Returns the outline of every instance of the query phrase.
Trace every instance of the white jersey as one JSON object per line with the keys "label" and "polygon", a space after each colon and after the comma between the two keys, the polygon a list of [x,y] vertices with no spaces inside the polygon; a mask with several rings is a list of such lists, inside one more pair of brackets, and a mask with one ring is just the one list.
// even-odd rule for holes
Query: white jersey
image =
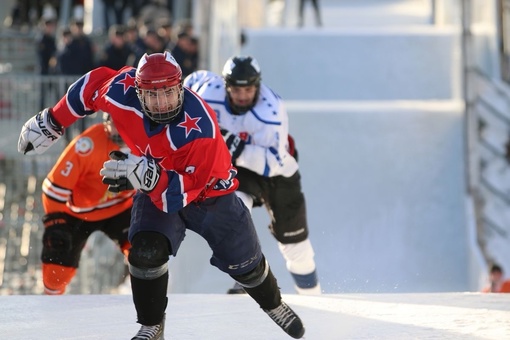
{"label": "white jersey", "polygon": [[246,113],[241,115],[234,115],[229,107],[223,77],[209,71],[200,70],[192,73],[184,81],[184,86],[189,87],[203,98],[216,112],[220,127],[240,136],[246,143],[243,151],[236,161],[236,166],[245,168],[265,177],[272,177],[281,175],[285,177],[291,177],[298,169],[298,163],[288,152],[289,145],[288,140],[288,115],[283,102],[279,96],[265,85],[261,84],[258,100],[254,107]]}

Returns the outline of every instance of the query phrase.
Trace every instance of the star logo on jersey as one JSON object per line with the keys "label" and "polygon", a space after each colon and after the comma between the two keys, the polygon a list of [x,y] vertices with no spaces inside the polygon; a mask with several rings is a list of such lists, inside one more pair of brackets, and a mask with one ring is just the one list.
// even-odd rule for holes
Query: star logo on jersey
{"label": "star logo on jersey", "polygon": [[187,138],[193,129],[199,132],[203,132],[202,131],[198,125],[198,121],[202,118],[201,117],[193,118],[188,115],[189,114],[185,112],[185,120],[176,126],[181,127],[185,129],[186,137]]}
{"label": "star logo on jersey", "polygon": [[137,147],[138,149],[141,153],[144,156],[148,159],[152,159],[155,160],[162,168],[164,167],[160,164],[166,159],[165,155],[164,157],[158,157],[153,154],[150,144],[145,147],[145,150],[142,150],[138,145]]}
{"label": "star logo on jersey", "polygon": [[130,75],[129,73],[125,73],[125,75],[124,79],[117,81],[116,84],[118,84],[123,85],[124,89],[123,88],[124,94],[126,94],[130,87],[135,87],[135,78]]}

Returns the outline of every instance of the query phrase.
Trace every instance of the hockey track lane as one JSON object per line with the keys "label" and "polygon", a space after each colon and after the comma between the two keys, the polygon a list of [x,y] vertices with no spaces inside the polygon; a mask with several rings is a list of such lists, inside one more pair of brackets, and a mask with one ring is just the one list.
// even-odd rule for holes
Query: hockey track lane
{"label": "hockey track lane", "polygon": [[[305,323],[306,329],[305,340],[377,339],[490,339],[499,340],[510,339],[510,294],[450,293],[424,293],[420,294],[329,294],[318,297],[312,297],[284,294],[284,298],[300,315]],[[21,340],[96,339],[101,340],[130,339],[139,329],[130,295],[107,295],[21,296],[0,296],[0,339]],[[165,328],[166,339],[185,340],[189,339],[212,340],[270,340],[289,339],[246,295],[192,294],[170,294]]]}

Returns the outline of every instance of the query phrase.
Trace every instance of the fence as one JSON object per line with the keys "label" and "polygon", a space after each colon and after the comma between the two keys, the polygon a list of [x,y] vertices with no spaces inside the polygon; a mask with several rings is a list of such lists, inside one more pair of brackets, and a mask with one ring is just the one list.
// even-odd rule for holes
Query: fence
{"label": "fence", "polygon": [[471,90],[469,96],[468,135],[471,179],[470,187],[476,203],[477,217],[477,237],[485,258],[489,262],[497,262],[505,268],[510,268],[510,165],[506,155],[510,150],[510,89],[507,84],[488,77],[478,70],[474,69],[468,74],[468,78]]}
{"label": "fence", "polygon": [[34,39],[35,33],[26,33],[15,31],[3,31],[0,35],[0,43],[2,47],[0,49],[0,73],[12,72],[35,73],[37,58]]}
{"label": "fence", "polygon": [[[45,154],[36,156],[23,156],[17,153],[17,141],[22,124],[42,108],[56,103],[76,77],[48,76],[39,76],[9,73],[0,76],[0,294],[40,294],[43,290],[39,258],[42,250],[42,234],[44,230],[41,221],[43,213],[41,203],[41,184],[68,141],[84,129],[100,120],[101,115],[83,119],[77,128],[66,131],[66,137]],[[110,293],[122,280],[125,274],[125,266],[123,257],[112,242],[101,233],[93,233],[84,249],[77,275],[68,289],[68,293]]]}

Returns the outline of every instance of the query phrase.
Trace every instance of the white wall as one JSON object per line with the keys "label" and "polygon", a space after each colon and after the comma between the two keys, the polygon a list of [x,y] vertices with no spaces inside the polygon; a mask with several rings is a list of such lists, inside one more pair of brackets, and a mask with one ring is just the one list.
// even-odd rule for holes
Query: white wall
{"label": "white wall", "polygon": [[461,69],[460,40],[460,30],[450,27],[442,27],[411,26],[409,27],[330,28],[316,29],[246,29],[247,42],[242,49],[241,53],[253,55],[261,64],[263,80],[275,89],[286,100],[378,100],[457,99],[461,97],[460,84]]}
{"label": "white wall", "polygon": [[[474,289],[472,283],[476,278],[468,233],[470,215],[466,208],[463,125],[463,106],[460,100],[462,75],[460,29],[451,27],[423,25],[423,20],[431,17],[422,10],[418,11],[420,24],[406,26],[376,25],[369,27],[336,25],[326,5],[325,27],[246,29],[247,42],[240,53],[254,55],[261,65],[263,80],[287,101],[290,117],[290,132],[296,137],[302,171],[303,187],[307,200],[311,240],[315,248],[320,279],[325,293],[354,292],[411,292],[462,291]],[[231,286],[232,280],[208,264],[210,253],[205,242],[190,233],[176,258],[171,261],[174,292],[199,292],[222,293]],[[254,210],[254,217],[265,253],[284,292],[293,292],[293,284],[274,240],[267,231],[268,219],[263,210]],[[342,13],[346,8],[328,3],[333,13]],[[366,13],[351,2],[353,15]]]}
{"label": "white wall", "polygon": [[[381,102],[357,103],[321,102],[315,103],[289,102],[291,133],[296,137],[303,180],[303,187],[307,200],[311,239],[315,248],[319,274],[324,291],[328,293],[351,292],[424,292],[469,290],[468,241],[466,231],[463,143],[463,106],[458,102],[431,103],[419,102],[386,104]],[[205,243],[190,233],[176,259],[172,259],[170,267],[174,278],[172,290],[176,292],[225,292],[232,282],[227,276],[208,264],[210,253]],[[284,292],[293,292],[292,282],[274,241],[267,230],[268,219],[259,208],[254,215],[264,249]]]}

